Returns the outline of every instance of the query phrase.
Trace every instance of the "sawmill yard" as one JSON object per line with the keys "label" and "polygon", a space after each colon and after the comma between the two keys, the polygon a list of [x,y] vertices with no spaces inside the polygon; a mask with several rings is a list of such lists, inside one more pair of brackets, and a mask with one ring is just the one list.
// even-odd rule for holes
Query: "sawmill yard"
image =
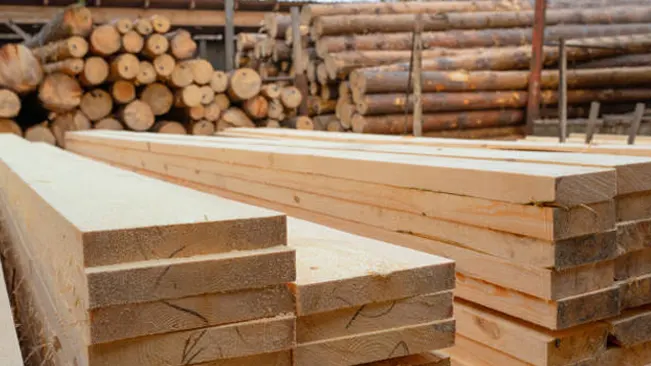
{"label": "sawmill yard", "polygon": [[651,366],[651,18],[651,2],[644,0],[443,0],[392,2],[287,2],[240,0],[97,0],[79,4],[65,1],[0,2],[0,47],[0,366]]}

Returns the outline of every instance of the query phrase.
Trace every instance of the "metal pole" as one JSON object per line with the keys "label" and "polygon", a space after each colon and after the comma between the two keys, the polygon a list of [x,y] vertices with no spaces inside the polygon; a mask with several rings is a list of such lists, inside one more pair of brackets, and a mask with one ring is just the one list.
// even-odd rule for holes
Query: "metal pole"
{"label": "metal pole", "polygon": [[303,116],[308,116],[308,111],[307,100],[309,93],[307,79],[304,68],[302,43],[302,38],[300,32],[300,13],[298,7],[293,7],[290,9],[292,25],[293,46],[292,62],[294,69],[294,84],[301,93],[302,97],[302,101],[298,108],[298,115]]}
{"label": "metal pole", "polygon": [[530,66],[530,71],[527,106],[526,113],[526,125],[525,134],[533,134],[535,120],[539,119],[540,113],[540,83],[543,64],[543,51],[545,24],[546,0],[536,0],[534,18],[532,41],[532,54]]}
{"label": "metal pole", "polygon": [[225,0],[225,14],[226,18],[225,31],[225,71],[232,71],[234,67],[234,0]]}
{"label": "metal pole", "polygon": [[586,139],[585,141],[588,145],[592,141],[595,131],[600,109],[600,103],[594,100],[591,104],[587,124],[586,135]]}
{"label": "metal pole", "polygon": [[637,103],[629,131],[629,135],[627,141],[628,145],[633,145],[643,117],[645,112],[645,103]]}
{"label": "metal pole", "polygon": [[559,138],[560,142],[565,142],[567,135],[567,63],[567,57],[565,39],[560,39],[559,48],[559,54],[560,58],[559,63],[559,100],[558,104],[559,112]]}

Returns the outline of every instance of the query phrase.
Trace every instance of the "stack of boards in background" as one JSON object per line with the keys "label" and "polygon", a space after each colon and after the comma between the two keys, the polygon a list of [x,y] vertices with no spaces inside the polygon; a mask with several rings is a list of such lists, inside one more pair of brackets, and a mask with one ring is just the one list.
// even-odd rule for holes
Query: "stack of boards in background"
{"label": "stack of boards in background", "polygon": [[[277,210],[333,228],[453,259],[456,263],[455,316],[457,323],[457,346],[448,353],[467,364],[531,365],[643,365],[651,362],[651,290],[648,261],[651,183],[651,149],[637,146],[635,152],[649,157],[625,155],[631,150],[624,145],[588,147],[584,145],[438,139],[422,139],[266,129],[232,129],[222,133],[227,137],[189,137],[123,133],[107,131],[73,133],[68,136],[68,148],[80,154],[177,181],[181,184],[206,186],[225,197]],[[552,152],[573,147],[575,152]]]}
{"label": "stack of boards in background", "polygon": [[[1,48],[0,77],[1,118],[13,118],[0,121],[0,131],[23,135],[29,140],[62,145],[65,131],[92,129],[123,129],[182,134],[212,134],[217,130],[229,127],[254,127],[258,124],[265,124],[270,109],[274,109],[261,94],[261,79],[255,70],[243,68],[229,74],[214,70],[210,62],[195,57],[197,46],[190,33],[182,29],[174,29],[170,20],[162,16],[134,19],[117,19],[107,24],[93,25],[91,10],[76,5],[67,8],[53,19],[34,37],[22,44],[8,44]],[[282,90],[282,100],[299,105],[300,93]],[[264,96],[274,92],[265,89]]]}
{"label": "stack of boards in background", "polygon": [[[335,113],[343,129],[361,133],[402,134],[411,132],[412,118],[405,115],[409,85],[413,30],[418,16],[422,17],[422,77],[423,131],[430,136],[475,138],[488,137],[507,137],[521,134],[528,87],[533,17],[533,1],[444,1],[379,3],[308,4],[302,8],[300,29],[305,38],[302,43],[304,55],[311,57],[306,66],[311,95],[312,114],[330,116]],[[542,74],[542,105],[554,108],[558,98],[558,47],[552,44],[562,38],[598,47],[568,47],[569,70],[568,75],[570,117],[587,117],[590,101],[601,101],[604,113],[630,112],[636,102],[651,100],[651,89],[648,88],[651,60],[651,8],[645,0],[551,0],[547,2],[544,56],[546,70]],[[267,34],[243,35],[247,64],[264,69],[285,69],[286,61],[275,54],[291,54],[286,38],[289,16],[278,13],[273,21],[267,20],[263,28]],[[542,117],[556,117],[555,108],[543,109]],[[314,123],[313,129],[324,129],[323,124]]]}
{"label": "stack of boards in background", "polygon": [[[193,365],[232,366],[255,365],[282,366],[344,365],[393,366],[450,366],[448,357],[432,351],[454,345],[455,327],[452,311],[454,280],[454,261],[290,218],[282,214],[224,199],[114,168],[41,143],[32,143],[11,135],[0,136],[0,171],[5,178],[0,187],[3,260],[14,305],[28,365]],[[160,198],[165,196],[165,205],[159,206]]]}

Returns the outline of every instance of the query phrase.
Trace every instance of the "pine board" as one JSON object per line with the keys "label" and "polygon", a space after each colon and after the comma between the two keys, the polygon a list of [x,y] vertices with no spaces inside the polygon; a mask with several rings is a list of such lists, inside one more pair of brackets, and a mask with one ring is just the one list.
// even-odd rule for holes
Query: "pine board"
{"label": "pine board", "polygon": [[[2,334],[0,337],[0,364],[8,366],[21,366],[24,364],[16,332],[17,326],[12,313],[12,308],[9,299],[9,294],[5,285],[5,280],[3,266],[0,261],[0,329],[2,330]],[[0,228],[0,243],[2,240],[2,234]]]}

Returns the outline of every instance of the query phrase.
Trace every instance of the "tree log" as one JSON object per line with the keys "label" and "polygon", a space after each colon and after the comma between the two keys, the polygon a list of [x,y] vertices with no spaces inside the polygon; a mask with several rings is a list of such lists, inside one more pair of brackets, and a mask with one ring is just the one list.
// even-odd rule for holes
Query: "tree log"
{"label": "tree log", "polygon": [[132,31],[134,25],[132,20],[128,18],[122,18],[114,20],[111,23],[116,29],[119,33],[124,35]]}
{"label": "tree log", "polygon": [[168,32],[171,28],[171,23],[170,19],[164,16],[160,15],[152,15],[154,16],[150,17],[150,21],[152,25],[153,31],[158,33],[160,34],[164,34]]}
{"label": "tree log", "polygon": [[239,32],[236,37],[236,50],[239,52],[249,51],[254,49],[255,43],[267,37],[266,35],[258,33],[249,33]]}
{"label": "tree log", "polygon": [[137,86],[146,85],[150,84],[156,81],[157,75],[153,65],[147,61],[141,61],[139,65],[139,72],[136,78],[135,83]]}
{"label": "tree log", "polygon": [[79,80],[86,86],[93,86],[101,84],[108,79],[109,71],[109,65],[103,58],[99,57],[91,57],[86,59],[84,66],[84,70],[82,72],[79,76]]}
{"label": "tree log", "polygon": [[461,139],[493,139],[516,140],[520,139],[524,137],[524,128],[521,126],[507,126],[505,127],[494,127],[459,130],[450,130],[426,132],[422,135],[425,137],[450,138]]}
{"label": "tree log", "polygon": [[96,27],[92,32],[90,36],[90,49],[92,54],[104,57],[109,56],[119,51],[122,43],[122,39],[120,34],[113,25],[106,24]]}
{"label": "tree log", "polygon": [[27,47],[19,44],[6,44],[0,48],[0,87],[9,89],[19,94],[23,94],[31,91],[37,88],[43,79],[43,71],[38,61]]}
{"label": "tree log", "polygon": [[271,83],[262,86],[260,92],[260,94],[269,99],[276,99],[280,98],[281,92],[281,87],[276,83]]}
{"label": "tree log", "polygon": [[69,131],[74,131],[86,129],[90,126],[90,123],[85,115],[78,110],[76,110],[65,113],[58,114],[56,118],[51,122],[50,129],[54,136],[58,146],[65,148],[65,133]]}
{"label": "tree log", "polygon": [[159,133],[172,134],[179,134],[184,135],[188,133],[185,128],[181,123],[173,121],[160,121],[155,123],[155,124],[152,128],[152,130]]}
{"label": "tree log", "polygon": [[286,29],[291,27],[291,16],[284,14],[272,13],[268,13],[264,15],[263,23],[263,27],[266,31],[269,37],[273,39],[283,37],[285,34]]}
{"label": "tree log", "polygon": [[134,23],[134,29],[140,34],[144,36],[146,36],[150,35],[153,31],[153,27],[152,22],[148,19],[142,18],[138,18]]}
{"label": "tree log", "polygon": [[296,108],[301,104],[303,97],[298,89],[298,88],[292,86],[288,86],[283,88],[282,87],[280,99],[284,106],[291,109]]}
{"label": "tree log", "polygon": [[192,107],[201,105],[201,100],[202,96],[200,88],[194,84],[190,85],[176,91],[175,96],[175,101],[174,105],[178,107]]}
{"label": "tree log", "polygon": [[17,94],[9,90],[4,89],[0,89],[0,118],[6,119],[15,117],[19,114],[21,107],[21,101]]}
{"label": "tree log", "polygon": [[201,97],[201,102],[204,106],[213,102],[215,97],[215,93],[211,87],[207,85],[203,85],[205,86],[200,87]]}
{"label": "tree log", "polygon": [[117,80],[111,87],[111,94],[113,98],[117,104],[126,104],[130,102],[136,98],[136,89],[134,83],[124,80]]}
{"label": "tree log", "polygon": [[[301,46],[305,48],[308,45],[309,41],[309,26],[300,24],[302,25],[299,25],[299,33],[301,36]],[[285,30],[284,42],[289,46],[293,46],[293,30],[291,26]]]}
{"label": "tree log", "polygon": [[268,119],[261,124],[262,125],[267,128],[280,128],[281,126],[279,121],[277,120],[272,119]]}
{"label": "tree log", "polygon": [[256,126],[249,117],[240,109],[236,107],[230,107],[222,113],[220,121],[224,121],[236,127],[250,127],[252,128]]}
{"label": "tree log", "polygon": [[247,115],[253,119],[262,119],[268,117],[268,110],[269,104],[266,98],[260,95],[254,97],[247,100],[242,104],[242,108]]}
{"label": "tree log", "polygon": [[[332,128],[335,130],[340,129],[338,130],[343,131],[343,128],[334,114],[328,114],[326,115],[321,115],[312,117],[313,129],[323,131],[327,130],[328,125],[333,124]],[[334,125],[333,122],[337,122]]]}
{"label": "tree log", "polygon": [[72,110],[80,105],[83,91],[78,82],[73,78],[65,74],[59,73],[54,73],[46,76],[39,88],[38,96],[43,105],[49,110],[55,112],[64,112]]}
{"label": "tree log", "polygon": [[355,113],[356,113],[356,109],[355,105],[350,102],[340,99],[337,103],[335,110],[335,114],[341,122],[342,126],[347,129],[350,129],[352,125],[352,119]]}
{"label": "tree log", "polygon": [[272,60],[275,62],[286,60],[292,60],[292,48],[283,42],[278,42],[273,45],[272,51]]}
{"label": "tree log", "polygon": [[321,85],[320,91],[320,95],[322,99],[327,100],[337,99],[339,96],[339,85],[337,84],[329,84],[325,85]]}
{"label": "tree log", "polygon": [[112,60],[111,65],[110,74],[109,76],[110,80],[131,80],[135,79],[139,72],[140,62],[137,57],[132,54],[125,53],[127,54],[121,54]]}
{"label": "tree log", "polygon": [[110,94],[103,90],[99,89],[94,89],[84,94],[81,100],[80,107],[81,111],[92,121],[98,121],[104,118],[110,114],[113,108],[113,100]]}
{"label": "tree log", "polygon": [[651,65],[651,53],[644,54],[630,54],[611,57],[598,60],[590,61],[573,66],[579,69],[606,68],[634,67],[637,66],[647,66]]}
{"label": "tree log", "polygon": [[59,72],[72,76],[76,76],[84,71],[84,63],[83,59],[73,58],[42,65],[43,71],[47,74]]}
{"label": "tree log", "polygon": [[88,42],[82,37],[78,36],[74,36],[69,38],[48,44],[42,47],[32,49],[34,56],[42,62],[63,60],[69,58],[80,58],[85,57],[89,49]]}
{"label": "tree log", "polygon": [[227,95],[222,93],[223,94],[216,94],[215,97],[214,101],[219,107],[221,111],[224,111],[230,107],[230,100]]}
{"label": "tree log", "polygon": [[[56,145],[56,141],[55,137],[47,126],[47,122],[43,122],[45,123],[35,125],[28,128],[25,132],[25,139],[32,142],[41,142],[46,143],[52,145]],[[2,130],[1,126],[0,130]]]}
{"label": "tree log", "polygon": [[192,72],[193,76],[194,83],[198,85],[205,85],[211,82],[214,70],[213,66],[206,60],[200,59],[196,59],[183,62],[183,63],[188,65]]}
{"label": "tree log", "polygon": [[46,44],[73,36],[87,37],[92,28],[92,16],[89,9],[80,4],[76,4],[67,7],[60,12],[46,24],[45,24],[37,34],[28,41],[24,42],[26,46],[32,48],[46,45]]}
{"label": "tree log", "polygon": [[178,60],[182,60],[191,58],[195,53],[197,48],[197,44],[192,38],[191,34],[184,30],[179,30],[173,33],[165,35],[170,41],[170,50],[172,55]]}
{"label": "tree log", "polygon": [[169,42],[167,38],[163,35],[156,33],[147,37],[142,53],[145,56],[151,59],[153,59],[160,55],[164,54],[168,51],[169,47]]}
{"label": "tree log", "polygon": [[121,122],[113,118],[104,118],[95,124],[94,127],[95,129],[104,130],[122,130],[125,128],[124,127]]}
{"label": "tree log", "polygon": [[168,83],[173,86],[177,88],[182,88],[187,86],[193,83],[194,76],[189,64],[182,62],[176,64],[173,71],[168,79]]}
{"label": "tree log", "polygon": [[210,82],[210,86],[215,93],[223,93],[227,90],[228,86],[228,75],[222,71],[217,70],[213,71]]}
{"label": "tree log", "polygon": [[311,118],[304,116],[294,116],[296,117],[291,117],[282,121],[281,122],[281,126],[295,129],[308,130],[314,130],[314,124]]}
{"label": "tree log", "polygon": [[268,117],[273,119],[280,120],[284,119],[284,108],[282,104],[279,99],[273,99],[269,101],[268,110]]}
{"label": "tree log", "polygon": [[149,105],[143,101],[135,100],[124,107],[120,110],[119,114],[122,121],[127,127],[135,131],[145,131],[151,128],[155,122],[155,118]]}
{"label": "tree log", "polygon": [[190,119],[195,120],[200,120],[204,118],[205,114],[205,109],[203,105],[198,105],[200,106],[190,107],[185,109],[184,112]]}
{"label": "tree log", "polygon": [[307,101],[308,107],[308,114],[312,116],[315,115],[334,113],[336,108],[337,100],[325,100],[318,97],[308,97]]}
{"label": "tree log", "polygon": [[221,115],[222,110],[218,104],[214,101],[213,102],[209,104],[204,106],[205,110],[204,119],[215,122],[216,121],[218,121]]}
{"label": "tree log", "polygon": [[0,119],[0,134],[8,133],[12,133],[22,137],[23,133],[21,128],[17,123],[12,120],[8,119]]}
{"label": "tree log", "polygon": [[153,83],[146,86],[142,92],[140,97],[142,101],[149,105],[151,110],[154,115],[159,116],[163,115],[169,112],[174,102],[174,96],[168,87],[160,83]]}
{"label": "tree log", "polygon": [[159,56],[154,59],[153,64],[155,70],[158,76],[163,79],[167,79],[171,75],[174,70],[176,63],[174,57],[168,54],[164,54]]}
{"label": "tree log", "polygon": [[140,53],[143,49],[145,41],[143,37],[137,32],[132,30],[126,33],[122,36],[122,42],[121,51],[125,53],[129,53],[136,54]]}
{"label": "tree log", "polygon": [[245,100],[251,98],[259,93],[262,83],[262,81],[259,75],[255,70],[247,68],[241,68],[243,69],[238,69],[232,72],[230,76],[230,81],[228,89],[228,95],[232,100],[237,101]]}
{"label": "tree log", "polygon": [[205,120],[198,121],[194,121],[190,122],[188,129],[191,135],[204,135],[209,136],[215,134],[215,125],[213,122]]}

